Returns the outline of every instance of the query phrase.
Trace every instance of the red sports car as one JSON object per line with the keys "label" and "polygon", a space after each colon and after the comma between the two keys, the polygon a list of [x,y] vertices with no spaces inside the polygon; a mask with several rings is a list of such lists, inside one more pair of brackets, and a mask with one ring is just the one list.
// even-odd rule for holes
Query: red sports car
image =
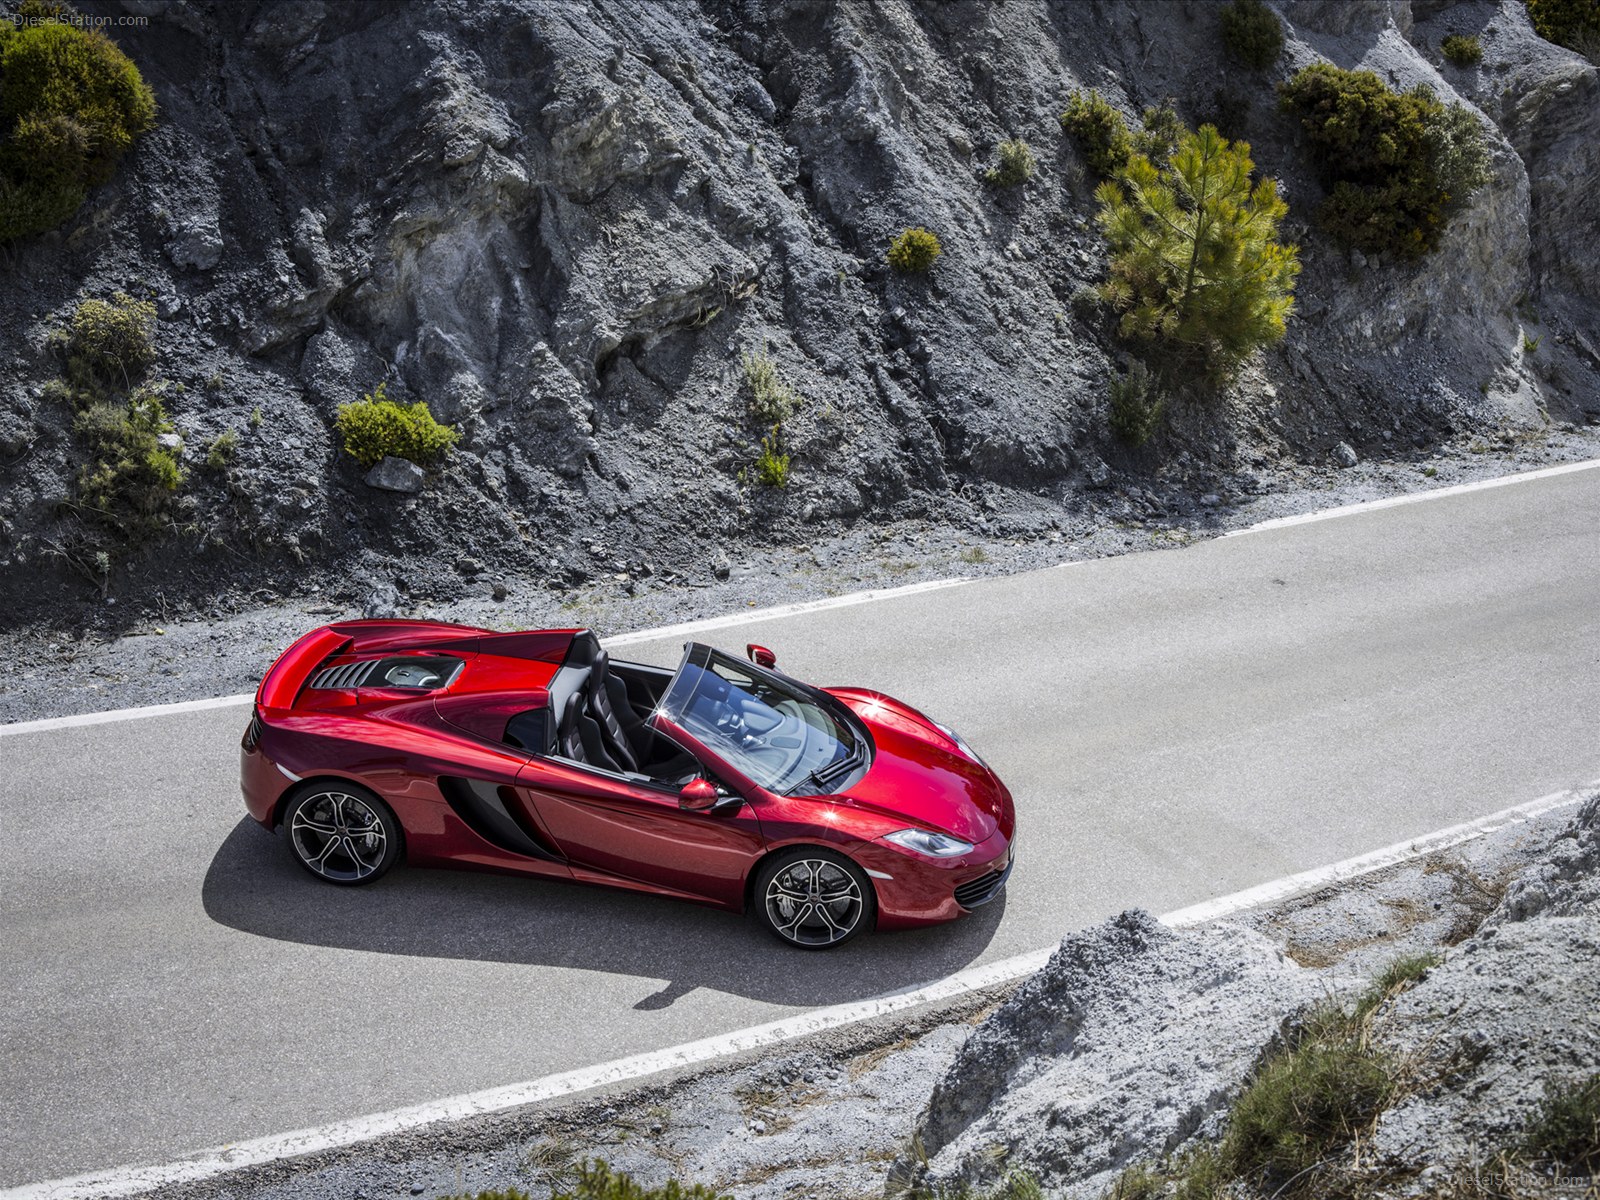
{"label": "red sports car", "polygon": [[794,947],[823,948],[843,943],[867,927],[902,928],[947,921],[996,897],[1012,866],[1014,813],[1007,788],[957,735],[890,697],[857,688],[818,689],[779,673],[772,652],[751,645],[748,661],[691,642],[676,671],[610,660],[592,632],[568,629],[506,633],[420,621],[354,621],[317,628],[288,647],[263,678],[242,747],[241,778],[246,808],[268,829],[282,828],[294,859],[319,879],[338,884],[372,883],[402,857],[414,865],[452,865],[573,880],[752,911],[775,936]]}

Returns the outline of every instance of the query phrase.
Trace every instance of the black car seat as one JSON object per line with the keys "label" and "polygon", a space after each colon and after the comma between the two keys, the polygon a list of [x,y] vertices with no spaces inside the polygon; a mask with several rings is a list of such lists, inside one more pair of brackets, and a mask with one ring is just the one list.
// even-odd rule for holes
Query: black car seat
{"label": "black car seat", "polygon": [[[588,710],[600,728],[607,749],[613,758],[627,770],[637,772],[643,757],[642,749],[631,734],[643,730],[643,724],[627,701],[625,684],[610,674],[608,656],[602,651],[596,655],[591,668],[588,690]],[[630,723],[634,730],[626,728]]]}
{"label": "black car seat", "polygon": [[581,706],[578,695],[574,695],[567,701],[558,726],[556,753],[574,762],[584,762],[585,758],[582,738],[578,723]]}

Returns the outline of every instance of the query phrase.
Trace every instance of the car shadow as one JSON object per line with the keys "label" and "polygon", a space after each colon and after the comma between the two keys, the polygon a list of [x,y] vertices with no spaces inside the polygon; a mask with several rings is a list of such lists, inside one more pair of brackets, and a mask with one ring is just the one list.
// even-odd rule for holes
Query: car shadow
{"label": "car shadow", "polygon": [[228,834],[207,870],[202,887],[202,903],[211,920],[249,934],[303,944],[401,955],[585,969],[668,982],[634,1006],[642,1010],[665,1008],[694,989],[705,988],[778,1004],[812,1006],[865,998],[943,977],[973,962],[991,942],[1003,915],[1004,896],[954,923],[927,929],[866,935],[826,953],[808,953],[780,946],[750,918],[688,903],[549,880],[467,871],[399,868],[373,885],[346,889],[317,882],[292,861],[281,841],[246,817]]}

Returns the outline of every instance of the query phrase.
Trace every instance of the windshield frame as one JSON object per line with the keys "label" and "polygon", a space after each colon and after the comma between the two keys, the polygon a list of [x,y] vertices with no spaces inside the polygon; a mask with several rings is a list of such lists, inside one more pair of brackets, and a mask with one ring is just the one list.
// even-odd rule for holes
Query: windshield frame
{"label": "windshield frame", "polygon": [[[867,725],[840,700],[826,692],[776,670],[764,667],[706,644],[687,642],[680,663],[650,716],[648,724],[704,761],[712,762],[755,790],[781,796],[835,795],[857,782],[871,766],[877,751]],[[819,768],[830,773],[816,786],[811,786],[819,770],[808,771],[793,781],[774,780],[779,786],[771,788],[741,765],[741,747],[724,738],[709,740],[700,732],[687,726],[680,713],[666,707],[690,667],[713,674],[713,664],[719,662],[780,692],[792,693],[794,699],[813,705],[850,736],[847,752]]]}

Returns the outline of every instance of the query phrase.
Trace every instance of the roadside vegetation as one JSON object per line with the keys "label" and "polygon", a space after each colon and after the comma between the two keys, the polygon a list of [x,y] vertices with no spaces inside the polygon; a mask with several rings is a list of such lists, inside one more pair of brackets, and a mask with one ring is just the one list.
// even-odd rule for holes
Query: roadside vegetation
{"label": "roadside vegetation", "polygon": [[91,189],[108,181],[135,140],[155,123],[155,98],[134,63],[102,32],[49,19],[73,14],[66,5],[27,0],[18,9],[19,22],[0,22],[0,243],[54,229],[76,213]]}
{"label": "roadside vegetation", "polygon": [[1275,13],[1261,0],[1231,0],[1220,12],[1223,42],[1229,58],[1253,70],[1263,70],[1275,63],[1281,53],[1284,43],[1282,25]]}
{"label": "roadside vegetation", "polygon": [[432,463],[459,440],[459,432],[435,419],[425,401],[403,404],[387,399],[385,383],[381,383],[359,401],[339,406],[335,424],[345,451],[365,468],[370,468],[386,457],[398,457],[423,466]]}
{"label": "roadside vegetation", "polygon": [[1172,394],[1211,394],[1256,351],[1284,337],[1299,269],[1298,247],[1281,243],[1277,234],[1287,209],[1272,179],[1256,179],[1248,143],[1227,141],[1211,124],[1188,130],[1171,102],[1145,109],[1139,130],[1131,130],[1123,114],[1092,89],[1072,94],[1060,119],[1063,130],[1074,139],[1088,166],[1104,178],[1094,193],[1110,257],[1109,277],[1085,300],[1100,299],[1117,315],[1119,334],[1139,358],[1128,371],[1110,380],[1107,421],[1112,432],[1131,447],[1145,445],[1159,430]]}
{"label": "roadside vegetation", "polygon": [[72,413],[71,432],[87,458],[77,472],[66,508],[116,537],[98,552],[101,557],[149,540],[171,523],[172,501],[184,478],[174,449],[160,440],[173,429],[164,407],[169,384],[144,379],[155,362],[156,311],[153,305],[118,292],[108,300],[86,299],[76,307],[65,329],[55,333],[49,342],[62,364],[62,375],[45,386],[44,399],[67,405]]}
{"label": "roadside vegetation", "polygon": [[1202,126],[1198,132],[1184,132],[1166,165],[1159,166],[1143,153],[1135,153],[1114,179],[1103,182],[1094,194],[1101,208],[1097,217],[1111,252],[1110,274],[1100,293],[1120,316],[1122,336],[1217,376],[1226,376],[1256,350],[1282,338],[1293,303],[1293,287],[1299,268],[1297,248],[1278,242],[1278,227],[1287,210],[1271,178],[1252,182],[1254,168],[1247,143],[1228,143],[1212,126]]}
{"label": "roadside vegetation", "polygon": [[1537,1115],[1525,1134],[1520,1149],[1538,1162],[1565,1168],[1573,1172],[1592,1176],[1600,1175],[1600,1071],[1583,1078],[1570,1081],[1546,1083],[1546,1092]]}
{"label": "roadside vegetation", "polygon": [[1109,178],[1123,168],[1134,151],[1133,142],[1123,115],[1094,89],[1073,93],[1059,119],[1063,131],[1073,138],[1089,167],[1102,178]]}
{"label": "roadside vegetation", "polygon": [[[674,1179],[657,1188],[645,1188],[623,1172],[612,1170],[603,1160],[585,1162],[554,1177],[549,1200],[735,1200],[731,1196],[701,1185],[683,1185]],[[516,1188],[490,1190],[450,1197],[444,1200],[533,1200],[528,1193]]]}
{"label": "roadside vegetation", "polygon": [[1476,36],[1452,35],[1444,38],[1441,43],[1441,53],[1445,59],[1455,65],[1465,67],[1481,62],[1483,55],[1481,43]]}
{"label": "roadside vegetation", "polygon": [[1584,55],[1594,62],[1600,62],[1600,5],[1593,0],[1525,0],[1525,6],[1534,29],[1540,37]]}
{"label": "roadside vegetation", "polygon": [[[1435,954],[1405,957],[1392,963],[1350,1008],[1330,1004],[1313,1011],[1289,1040],[1265,1057],[1230,1111],[1221,1140],[1182,1151],[1166,1161],[1136,1163],[1120,1174],[1104,1200],[1213,1200],[1219,1198],[1281,1197],[1287,1200],[1358,1200],[1406,1177],[1402,1166],[1373,1160],[1365,1146],[1383,1111],[1429,1080],[1419,1078],[1416,1066],[1373,1045],[1370,1022],[1383,1005],[1421,980],[1440,960]],[[1549,1084],[1539,1112],[1516,1144],[1486,1150],[1486,1159],[1434,1182],[1424,1195],[1455,1200],[1488,1200],[1526,1195],[1530,1171],[1547,1180],[1592,1174],[1600,1168],[1600,1072],[1584,1078]]]}
{"label": "roadside vegetation", "polygon": [[1017,187],[1027,182],[1033,176],[1036,166],[1035,159],[1027,142],[1020,139],[1008,139],[1000,142],[997,149],[998,164],[985,172],[985,179],[990,185],[1001,187]]}
{"label": "roadside vegetation", "polygon": [[1221,1141],[1192,1148],[1163,1163],[1137,1163],[1122,1174],[1107,1195],[1107,1200],[1151,1200],[1167,1194],[1190,1200],[1232,1195],[1317,1198],[1352,1195],[1352,1191],[1329,1183],[1357,1170],[1359,1144],[1370,1134],[1379,1115],[1400,1095],[1406,1081],[1405,1065],[1370,1043],[1370,1020],[1381,1005],[1418,981],[1437,960],[1423,955],[1395,962],[1349,1009],[1330,1003],[1312,1011],[1289,1041],[1266,1056],[1230,1112]]}
{"label": "roadside vegetation", "polygon": [[921,274],[930,271],[943,250],[937,236],[926,228],[912,227],[904,230],[894,238],[887,252],[887,261],[892,269],[903,274]]}
{"label": "roadside vegetation", "polygon": [[748,410],[754,422],[768,431],[760,439],[753,469],[755,479],[764,486],[785,488],[790,476],[792,457],[785,449],[783,425],[801,406],[801,399],[780,376],[775,362],[764,349],[743,355],[743,363],[746,385],[749,393]]}
{"label": "roadside vegetation", "polygon": [[1489,179],[1487,149],[1476,117],[1460,106],[1443,104],[1425,84],[1398,94],[1371,71],[1346,71],[1328,64],[1314,64],[1279,86],[1280,106],[1300,119],[1307,146],[1329,195],[1317,211],[1318,224],[1332,236],[1367,253],[1415,259],[1436,248],[1450,217]]}

